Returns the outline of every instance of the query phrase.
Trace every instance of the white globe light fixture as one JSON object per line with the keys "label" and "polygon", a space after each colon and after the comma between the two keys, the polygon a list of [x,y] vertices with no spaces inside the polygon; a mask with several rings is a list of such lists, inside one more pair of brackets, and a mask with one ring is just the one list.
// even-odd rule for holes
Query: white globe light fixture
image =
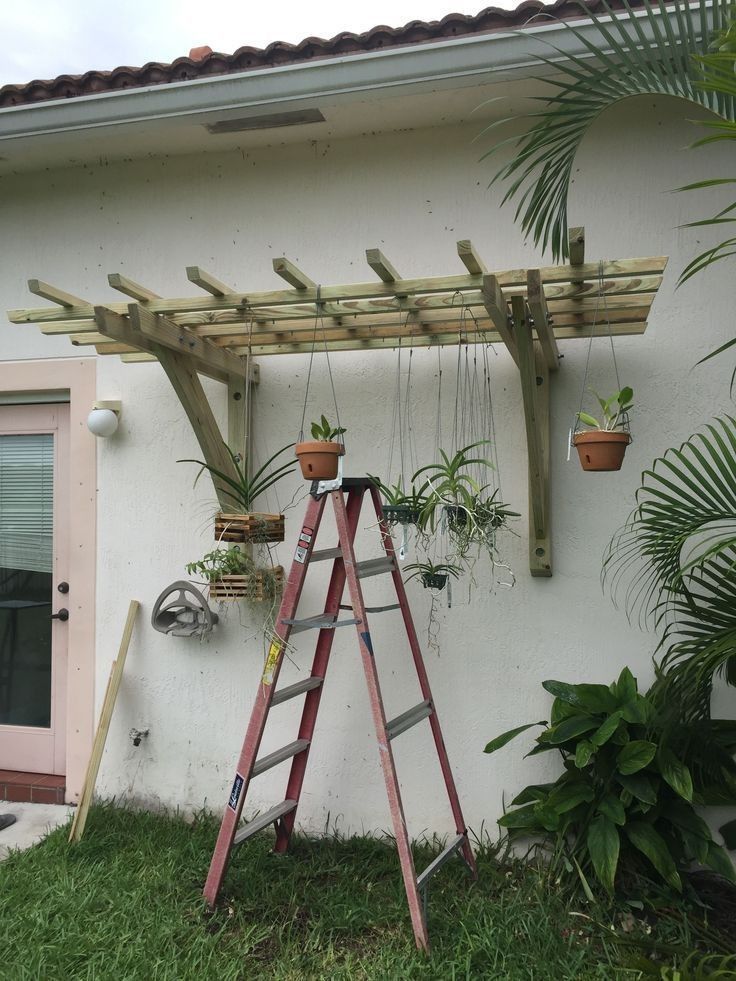
{"label": "white globe light fixture", "polygon": [[98,437],[106,438],[112,436],[118,428],[122,406],[120,401],[99,401],[94,403],[93,409],[89,414],[87,420],[87,427],[92,434]]}

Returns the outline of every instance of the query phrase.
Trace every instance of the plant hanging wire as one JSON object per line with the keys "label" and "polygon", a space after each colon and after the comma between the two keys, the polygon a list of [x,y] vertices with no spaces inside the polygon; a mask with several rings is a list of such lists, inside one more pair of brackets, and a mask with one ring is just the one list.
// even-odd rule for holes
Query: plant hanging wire
{"label": "plant hanging wire", "polygon": [[[316,292],[314,325],[305,393],[299,434],[297,442],[304,442],[304,428],[308,403],[312,371],[317,340],[318,326],[321,327],[322,337],[331,390],[335,410],[336,430],[341,430],[339,410],[331,366],[324,319],[324,302],[321,298],[321,285],[317,285]],[[343,446],[343,454],[339,456],[340,476],[342,472],[342,462],[344,454],[345,445],[343,432],[339,432],[334,440]]]}
{"label": "plant hanging wire", "polygon": [[[567,457],[569,461],[574,438],[578,432],[585,431],[580,428],[591,358],[592,346],[601,305],[602,304],[607,336],[609,340],[616,382],[616,393],[622,391],[617,362],[612,330],[608,312],[606,291],[604,289],[603,262],[601,259],[598,270],[598,288],[596,296],[596,303],[592,318],[579,406],[569,433]],[[621,414],[617,428],[629,435],[629,442],[632,442],[628,412],[624,410]]]}

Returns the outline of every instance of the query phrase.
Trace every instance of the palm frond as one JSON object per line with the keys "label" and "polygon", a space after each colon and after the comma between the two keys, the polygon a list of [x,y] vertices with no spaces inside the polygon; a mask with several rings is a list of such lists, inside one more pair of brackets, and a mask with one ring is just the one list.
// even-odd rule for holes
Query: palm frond
{"label": "palm frond", "polygon": [[[549,245],[557,262],[569,257],[567,201],[573,165],[579,146],[595,120],[612,105],[630,97],[658,94],[679,98],[700,106],[728,121],[736,120],[736,86],[732,73],[728,80],[727,58],[708,54],[712,39],[728,23],[729,3],[717,0],[712,7],[675,0],[671,6],[660,0],[633,9],[628,0],[622,0],[623,10],[615,9],[603,0],[603,13],[596,14],[580,3],[598,30],[599,42],[594,44],[582,30],[568,24],[567,29],[577,40],[584,54],[572,55],[543,40],[550,54],[538,56],[540,63],[554,71],[555,77],[544,80],[554,91],[542,100],[545,109],[525,115],[533,124],[521,137],[511,139],[517,150],[512,160],[498,169],[491,181],[508,183],[502,203],[517,200],[516,217],[525,234],[545,250]],[[722,86],[714,85],[712,79],[703,80],[703,69],[693,58],[716,59],[710,71],[719,71],[724,77]],[[484,159],[506,146],[508,139],[491,145]],[[496,124],[491,124],[484,133],[490,135]]]}
{"label": "palm frond", "polygon": [[622,598],[628,614],[653,623],[661,635],[656,689],[664,701],[673,698],[690,718],[708,718],[713,678],[720,674],[730,683],[736,682],[736,420],[726,415],[714,421],[677,448],[670,449],[643,473],[635,510],[610,544],[604,560],[603,578],[616,598]]}

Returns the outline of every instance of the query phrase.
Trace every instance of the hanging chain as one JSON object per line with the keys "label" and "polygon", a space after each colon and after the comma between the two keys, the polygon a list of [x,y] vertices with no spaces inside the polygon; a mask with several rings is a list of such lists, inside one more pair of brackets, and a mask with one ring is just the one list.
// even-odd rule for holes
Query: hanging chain
{"label": "hanging chain", "polygon": [[[602,300],[607,333],[610,343],[618,393],[621,391],[621,387],[611,325],[608,311],[606,294],[603,287],[603,263],[601,259],[598,270],[598,288],[596,298],[596,302],[591,325],[579,409],[575,417],[573,432],[577,432],[580,420],[580,414],[583,409],[583,403],[585,394],[593,341],[600,307]],[[628,416],[625,424],[628,425]]]}
{"label": "hanging chain", "polygon": [[[330,385],[335,409],[336,423],[336,428],[340,429],[340,422],[339,411],[333,377],[331,369],[323,311],[324,304],[321,299],[321,285],[316,286],[315,316],[308,372],[303,408],[298,441],[303,443],[304,437],[304,424],[306,415],[313,363],[317,339],[318,322],[321,325]],[[339,434],[336,440],[344,445],[343,435]]]}

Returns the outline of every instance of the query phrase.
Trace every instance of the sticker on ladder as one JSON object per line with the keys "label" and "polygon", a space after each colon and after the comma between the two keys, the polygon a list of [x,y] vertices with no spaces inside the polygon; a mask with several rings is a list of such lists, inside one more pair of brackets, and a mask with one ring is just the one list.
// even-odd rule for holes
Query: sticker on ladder
{"label": "sticker on ladder", "polygon": [[282,643],[275,639],[271,644],[265,661],[264,670],[262,677],[262,685],[266,686],[270,686],[273,682],[276,667],[282,648]]}
{"label": "sticker on ladder", "polygon": [[228,802],[228,806],[234,811],[237,811],[238,804],[244,783],[244,779],[242,775],[236,772],[236,775],[233,784]]}
{"label": "sticker on ladder", "polygon": [[306,560],[306,557],[314,535],[314,529],[304,526],[301,531],[294,558],[294,561],[304,564]]}

